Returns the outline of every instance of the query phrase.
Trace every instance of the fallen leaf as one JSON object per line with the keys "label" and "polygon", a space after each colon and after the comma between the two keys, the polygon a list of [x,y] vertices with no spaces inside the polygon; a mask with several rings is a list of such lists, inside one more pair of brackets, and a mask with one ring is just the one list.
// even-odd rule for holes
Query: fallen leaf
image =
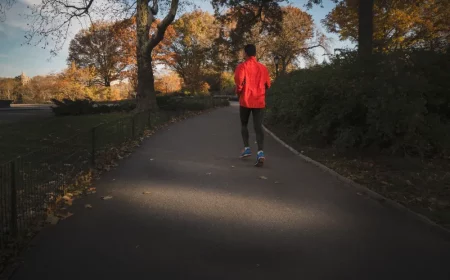
{"label": "fallen leaf", "polygon": [[267,180],[268,178],[264,176],[260,176],[259,178],[263,180]]}
{"label": "fallen leaf", "polygon": [[52,225],[56,225],[59,221],[59,218],[52,214],[49,214],[47,217],[46,222],[52,224]]}
{"label": "fallen leaf", "polygon": [[143,194],[151,194],[151,192],[150,191],[147,191],[143,192]]}
{"label": "fallen leaf", "polygon": [[279,181],[276,181],[273,183],[278,184],[279,184]]}
{"label": "fallen leaf", "polygon": [[151,157],[150,161],[154,161],[153,157],[152,159]]}
{"label": "fallen leaf", "polygon": [[103,199],[101,200],[109,200],[113,198],[112,196],[105,196],[101,198]]}
{"label": "fallen leaf", "polygon": [[88,194],[95,194],[96,192],[96,188],[94,187],[89,188],[86,192]]}
{"label": "fallen leaf", "polygon": [[90,209],[92,209],[92,205],[88,204],[87,205],[86,203],[85,208]]}
{"label": "fallen leaf", "polygon": [[234,164],[233,166],[230,167],[235,168]]}
{"label": "fallen leaf", "polygon": [[211,175],[213,173],[210,172],[208,173],[205,174],[207,175]]}
{"label": "fallen leaf", "polygon": [[68,212],[68,213],[60,218],[63,220],[69,218],[69,217],[73,216],[73,213]]}

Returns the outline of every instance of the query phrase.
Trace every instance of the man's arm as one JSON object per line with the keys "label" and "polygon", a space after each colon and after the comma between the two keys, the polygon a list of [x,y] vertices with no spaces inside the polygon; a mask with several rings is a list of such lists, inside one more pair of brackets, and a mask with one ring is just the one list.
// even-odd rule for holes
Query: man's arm
{"label": "man's arm", "polygon": [[241,94],[244,86],[245,78],[245,74],[243,64],[240,64],[236,69],[234,78],[236,87],[236,94],[239,95]]}
{"label": "man's arm", "polygon": [[265,70],[266,74],[266,81],[265,85],[266,89],[269,89],[271,86],[271,80],[269,72],[267,68],[265,68],[266,72]]}

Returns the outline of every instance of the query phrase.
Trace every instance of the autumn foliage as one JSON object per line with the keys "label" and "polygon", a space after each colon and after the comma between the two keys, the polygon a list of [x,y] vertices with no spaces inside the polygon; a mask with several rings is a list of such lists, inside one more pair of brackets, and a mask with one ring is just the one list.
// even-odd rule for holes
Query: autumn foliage
{"label": "autumn foliage", "polygon": [[[203,94],[216,91],[231,92],[233,87],[232,73],[237,64],[242,61],[241,51],[243,44],[254,43],[258,49],[258,59],[267,65],[274,77],[278,69],[281,75],[297,70],[303,61],[308,68],[316,63],[316,47],[331,55],[331,42],[319,30],[308,12],[293,6],[281,6],[282,1],[269,1],[211,1],[216,10],[214,15],[200,10],[185,13],[166,29],[164,39],[151,51],[151,65],[155,73],[168,73],[156,75],[154,85],[156,91],[161,93],[182,92],[193,94]],[[136,17],[116,22],[98,21],[88,28],[80,31],[70,43],[68,62],[68,68],[60,73],[32,79],[30,83],[23,85],[16,79],[0,79],[0,94],[2,98],[23,102],[46,102],[52,98],[69,98],[116,99],[134,97],[137,90],[137,46]],[[450,44],[450,2],[443,0],[415,1],[399,0],[392,1],[376,0],[374,6],[374,25],[373,44],[375,52],[388,53],[415,50],[426,50],[445,53]],[[358,42],[358,0],[330,0],[338,3],[322,22],[328,31],[339,34],[340,38]],[[160,21],[155,19],[150,28],[148,37],[154,36]],[[308,0],[308,4],[321,4],[323,0]],[[275,64],[275,56],[280,63]]]}
{"label": "autumn foliage", "polygon": [[[414,48],[424,48],[432,50],[441,50],[446,48],[450,42],[450,2],[443,0],[418,1],[402,0],[388,1],[380,0],[375,2],[374,9],[374,32],[373,37],[375,50],[383,52]],[[352,0],[346,0],[340,2],[323,21],[328,31],[338,33],[343,40],[349,39],[356,43],[358,39],[358,29],[357,2]]]}
{"label": "autumn foliage", "polygon": [[182,80],[176,73],[172,72],[165,74],[155,80],[155,90],[158,92],[165,94],[169,94],[177,92],[180,92],[182,88]]}

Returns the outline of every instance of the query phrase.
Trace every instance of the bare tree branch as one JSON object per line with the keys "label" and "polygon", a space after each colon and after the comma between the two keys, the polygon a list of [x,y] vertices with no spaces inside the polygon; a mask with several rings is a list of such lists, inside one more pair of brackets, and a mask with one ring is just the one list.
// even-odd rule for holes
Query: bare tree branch
{"label": "bare tree branch", "polygon": [[2,22],[6,20],[6,13],[13,5],[16,1],[17,0],[0,0],[0,22]]}
{"label": "bare tree branch", "polygon": [[157,32],[154,34],[149,42],[148,46],[146,51],[149,52],[161,42],[164,37],[164,34],[168,26],[172,23],[175,18],[177,12],[179,0],[172,0],[170,9],[168,13],[162,21],[158,24],[157,28]]}

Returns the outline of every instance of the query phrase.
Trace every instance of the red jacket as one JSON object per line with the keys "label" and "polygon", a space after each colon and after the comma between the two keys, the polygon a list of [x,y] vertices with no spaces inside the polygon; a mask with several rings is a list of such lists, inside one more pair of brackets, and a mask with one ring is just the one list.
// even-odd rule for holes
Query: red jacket
{"label": "red jacket", "polygon": [[236,92],[239,97],[241,107],[252,108],[265,108],[265,95],[266,89],[270,88],[271,84],[269,73],[266,67],[262,64],[258,62],[255,57],[250,57],[244,62],[238,65],[235,72],[235,76]]}

